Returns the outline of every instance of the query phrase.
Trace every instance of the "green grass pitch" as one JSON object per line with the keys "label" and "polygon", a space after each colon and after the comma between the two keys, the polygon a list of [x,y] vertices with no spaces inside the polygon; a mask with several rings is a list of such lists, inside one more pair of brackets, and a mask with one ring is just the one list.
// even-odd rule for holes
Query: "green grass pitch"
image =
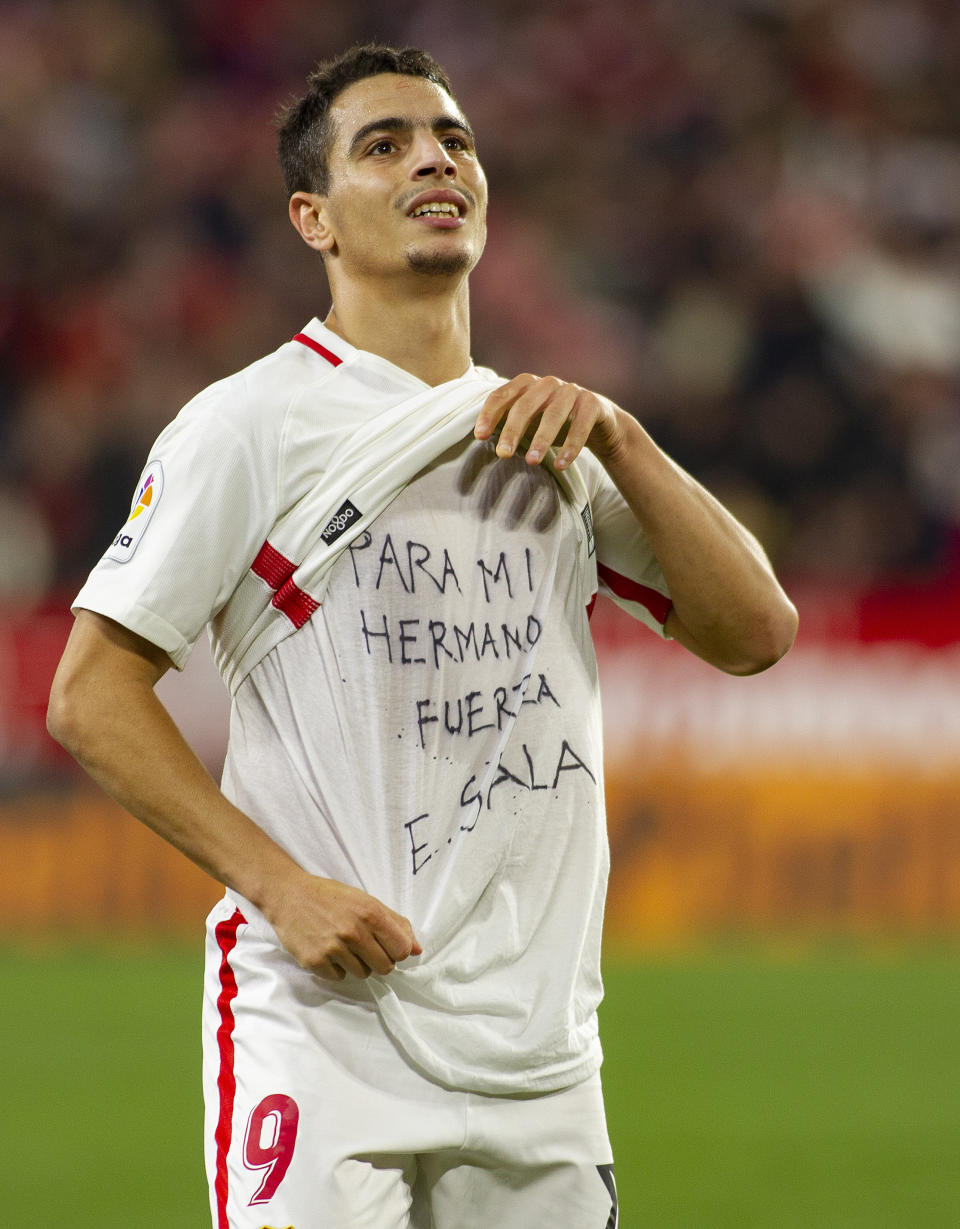
{"label": "green grass pitch", "polygon": [[[954,1229],[960,1224],[960,951],[911,947],[879,958],[849,948],[782,959],[743,947],[644,961],[613,955],[606,962],[607,999],[602,1014],[606,1092],[621,1203],[621,1229]],[[201,1156],[198,1017],[201,974],[200,946],[9,948],[0,952],[0,1044],[5,1092],[0,1120],[0,1182],[6,1224],[62,1229],[208,1229]]]}

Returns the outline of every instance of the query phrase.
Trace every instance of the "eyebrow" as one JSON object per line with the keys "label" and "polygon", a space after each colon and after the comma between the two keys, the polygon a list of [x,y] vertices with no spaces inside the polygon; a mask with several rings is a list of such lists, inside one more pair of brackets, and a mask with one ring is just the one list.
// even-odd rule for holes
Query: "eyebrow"
{"label": "eyebrow", "polygon": [[[355,133],[349,145],[348,154],[352,155],[369,135],[379,131],[383,132],[406,133],[412,132],[415,126],[414,122],[406,117],[384,117],[365,124]],[[466,120],[442,114],[430,122],[431,129],[435,134],[443,131],[454,130],[462,132],[475,144],[475,137],[472,129]]]}

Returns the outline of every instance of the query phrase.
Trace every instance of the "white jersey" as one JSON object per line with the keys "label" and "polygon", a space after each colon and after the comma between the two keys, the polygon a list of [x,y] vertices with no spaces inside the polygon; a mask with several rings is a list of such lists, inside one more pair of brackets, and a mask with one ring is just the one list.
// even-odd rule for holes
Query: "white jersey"
{"label": "white jersey", "polygon": [[[608,862],[603,796],[600,697],[588,616],[599,584],[632,613],[660,632],[670,604],[661,572],[632,514],[595,459],[584,453],[578,462],[590,509],[575,508],[551,474],[467,437],[425,466],[333,562],[320,603],[291,583],[295,563],[270,546],[274,528],[326,471],[315,422],[330,404],[352,430],[427,386],[383,359],[354,349],[314,320],[293,343],[197,397],[158,439],[134,502],[133,515],[74,603],[110,616],[166,650],[179,667],[206,623],[216,632],[252,571],[295,628],[248,671],[233,696],[223,792],[312,873],[357,885],[408,918],[424,951],[389,975],[317,985],[317,996],[375,1006],[389,1035],[413,1064],[445,1085],[491,1093],[560,1088],[586,1078],[601,1064],[595,1012],[601,996],[600,941]],[[270,936],[268,923],[247,900],[236,899],[247,920]],[[475,372],[479,391],[489,390],[491,373]]]}

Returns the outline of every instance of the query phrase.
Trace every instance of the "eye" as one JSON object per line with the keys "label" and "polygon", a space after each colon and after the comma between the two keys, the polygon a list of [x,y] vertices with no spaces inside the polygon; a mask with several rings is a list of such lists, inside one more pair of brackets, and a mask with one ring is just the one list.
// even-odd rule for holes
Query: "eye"
{"label": "eye", "polygon": [[392,153],[396,148],[395,142],[389,138],[380,138],[369,148],[368,153],[373,154],[380,154],[380,155]]}
{"label": "eye", "polygon": [[442,143],[445,148],[464,151],[468,148],[466,142],[461,136],[451,135],[443,138]]}

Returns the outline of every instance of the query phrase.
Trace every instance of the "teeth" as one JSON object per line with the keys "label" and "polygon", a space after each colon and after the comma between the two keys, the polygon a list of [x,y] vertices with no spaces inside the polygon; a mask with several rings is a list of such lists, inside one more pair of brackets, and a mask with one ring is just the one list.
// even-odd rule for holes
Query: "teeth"
{"label": "teeth", "polygon": [[459,207],[455,203],[445,202],[430,202],[417,207],[410,216],[417,217],[426,215],[460,217]]}

